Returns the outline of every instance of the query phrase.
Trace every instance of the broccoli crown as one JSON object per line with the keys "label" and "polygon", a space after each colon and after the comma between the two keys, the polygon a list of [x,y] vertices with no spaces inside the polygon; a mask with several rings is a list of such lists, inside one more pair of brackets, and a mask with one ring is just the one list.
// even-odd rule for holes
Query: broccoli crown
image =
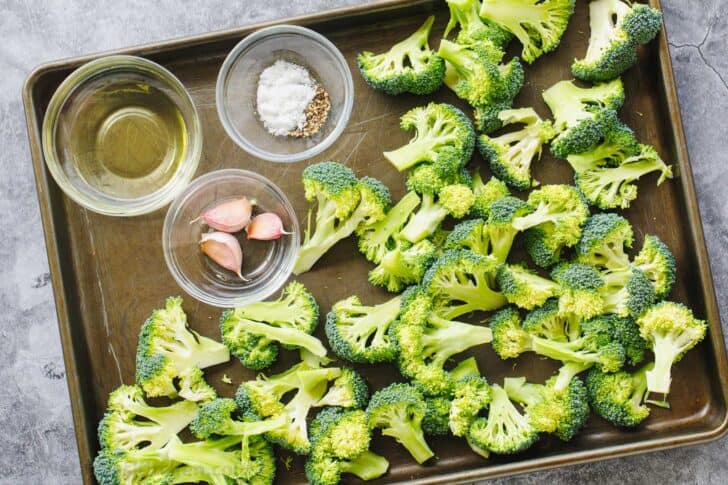
{"label": "broccoli crown", "polygon": [[553,51],[559,44],[574,10],[575,0],[484,0],[480,12],[481,17],[490,21],[513,34],[523,44],[522,55],[523,59],[530,63],[546,53]]}
{"label": "broccoli crown", "polygon": [[650,280],[653,284],[655,291],[655,296],[657,300],[664,299],[671,291],[676,279],[676,275],[677,267],[675,258],[669,247],[656,236],[649,234],[645,236],[642,248],[635,258],[634,263],[635,267],[639,268]]}
{"label": "broccoli crown", "polygon": [[332,161],[315,163],[305,168],[302,175],[305,197],[309,202],[317,202],[322,206],[327,206],[331,214],[325,214],[341,219],[346,218],[359,204],[360,194],[357,187],[358,181],[356,176],[351,169],[340,163]]}
{"label": "broccoli crown", "polygon": [[561,255],[563,250],[563,246],[559,241],[559,239],[552,226],[539,226],[528,229],[525,233],[525,246],[528,253],[531,258],[536,265],[543,268],[548,268],[558,263],[561,259]]}
{"label": "broccoli crown", "polygon": [[598,271],[594,267],[580,263],[561,263],[552,271],[551,276],[559,285],[559,311],[566,314],[572,314],[581,318],[590,318],[603,313],[605,304],[600,291],[604,286],[604,281]]}
{"label": "broccoli crown", "polygon": [[450,18],[444,33],[445,38],[456,26],[460,28],[456,40],[460,44],[473,44],[481,42],[490,43],[504,50],[512,39],[512,35],[507,31],[499,27],[495,24],[487,20],[483,20],[479,15],[480,5],[479,0],[446,0],[450,11]]}
{"label": "broccoli crown", "polygon": [[511,307],[507,307],[493,314],[489,323],[493,336],[492,346],[497,355],[502,359],[514,358],[531,349],[531,337],[523,328],[521,322],[521,318],[517,310]]}
{"label": "broccoli crown", "polygon": [[461,218],[468,214],[475,200],[475,197],[470,187],[464,184],[452,184],[442,188],[439,193],[439,204],[451,215],[456,218]]}
{"label": "broccoli crown", "polygon": [[202,402],[217,398],[217,391],[205,381],[203,372],[198,368],[193,368],[187,372],[182,373],[179,377],[178,383],[179,389],[179,397],[191,401]]}
{"label": "broccoli crown", "polygon": [[[705,321],[695,318],[691,310],[681,304],[667,301],[663,301],[653,306],[636,320],[642,337],[649,342],[655,357],[655,368],[646,372],[647,388],[649,393],[662,394],[665,398],[669,394],[671,379],[671,368],[674,363],[679,362],[686,352],[691,349],[703,339],[707,330],[707,325]],[[658,403],[665,404],[664,400]]]}
{"label": "broccoli crown", "polygon": [[178,465],[169,458],[167,449],[159,449],[143,448],[145,449],[125,451],[121,450],[102,449],[96,457],[93,463],[94,475],[100,485],[119,485],[131,483],[144,483],[166,485],[171,483],[173,469]]}
{"label": "broccoli crown", "polygon": [[471,219],[458,223],[448,235],[444,245],[444,250],[466,249],[483,256],[487,256],[490,252],[490,246],[487,231],[485,231],[485,221],[482,219]]}
{"label": "broccoli crown", "polygon": [[278,300],[270,302],[260,302],[226,311],[221,315],[220,326],[223,341],[244,366],[257,370],[261,370],[271,365],[276,360],[278,352],[277,343],[283,344],[287,348],[302,348],[319,357],[326,356],[326,350],[321,342],[310,334],[314,331],[318,323],[319,308],[312,294],[300,283],[294,281],[287,286]]}
{"label": "broccoli crown", "polygon": [[537,384],[527,383],[524,377],[519,378],[505,378],[504,383],[504,388],[509,398],[524,405],[527,416],[531,424],[538,432],[554,434],[564,441],[570,441],[583,427],[589,415],[589,409],[587,391],[582,380],[575,376],[563,390],[555,388],[556,378],[551,378],[544,384]]}
{"label": "broccoli crown", "polygon": [[235,400],[227,398],[218,398],[210,401],[201,406],[190,424],[190,430],[197,437],[201,439],[213,438],[217,436],[230,436],[241,435],[247,437],[258,435],[271,431],[286,424],[285,416],[281,414],[271,419],[263,421],[251,421],[245,422],[236,420],[233,415],[237,413],[238,409]]}
{"label": "broccoli crown", "polygon": [[449,412],[448,421],[449,428],[455,436],[465,437],[473,421],[483,412],[487,409],[491,401],[492,397],[491,389],[486,379],[478,375],[473,375],[465,378],[457,382],[454,387],[453,397]]}
{"label": "broccoli crown", "polygon": [[483,183],[480,173],[481,172],[477,171],[473,177],[472,189],[475,196],[475,200],[471,208],[470,216],[486,219],[489,217],[492,204],[503,197],[510,195],[508,188],[505,183],[495,177],[491,177],[487,183]]}
{"label": "broccoli crown", "polygon": [[587,264],[602,269],[616,269],[629,267],[629,257],[624,250],[632,247],[634,237],[632,227],[628,220],[621,216],[614,213],[598,213],[588,217],[583,229],[581,238],[575,249],[578,262]]}
{"label": "broccoli crown", "polygon": [[480,135],[477,145],[482,156],[489,161],[491,169],[496,176],[515,189],[525,190],[536,184],[531,178],[531,165],[533,160],[540,158],[542,145],[556,135],[550,122],[542,120],[532,108],[523,108],[502,111],[498,116],[504,125],[519,124],[525,125],[519,130],[509,132],[498,137],[491,137],[486,134]]}
{"label": "broccoli crown", "polygon": [[611,334],[612,338],[624,347],[626,360],[631,365],[635,365],[639,364],[644,360],[646,351],[649,349],[649,344],[641,335],[634,319],[630,317],[620,317],[613,314],[596,316],[587,325],[599,325]]}
{"label": "broccoli crown", "polygon": [[576,340],[580,335],[581,330],[580,319],[571,314],[565,314],[559,311],[559,303],[556,297],[548,300],[541,306],[528,313],[525,318],[523,324],[523,330],[532,336],[559,342],[565,342]]}
{"label": "broccoli crown", "polygon": [[673,177],[671,166],[667,165],[652,146],[640,145],[639,153],[621,160],[618,166],[606,166],[589,169],[575,174],[575,182],[579,190],[588,202],[602,209],[629,208],[632,201],[636,199],[638,190],[635,182],[643,176],[652,172],[659,172],[658,187],[667,179]]}
{"label": "broccoli crown", "polygon": [[[511,108],[514,100],[506,100],[494,103],[476,106],[474,112],[474,125],[479,132],[485,134],[489,134],[500,129],[503,125],[502,121],[499,117],[500,112]],[[518,87],[518,78],[516,76],[510,81],[514,89]]]}
{"label": "broccoli crown", "polygon": [[380,263],[386,252],[392,248],[396,242],[395,239],[398,233],[420,202],[420,199],[415,192],[408,192],[386,215],[383,219],[375,223],[357,227],[358,247],[368,260],[378,264]]}
{"label": "broccoli crown", "polygon": [[409,169],[419,163],[432,163],[438,165],[438,170],[442,170],[450,160],[443,158],[438,161],[439,154],[447,147],[455,150],[446,153],[443,157],[458,157],[461,167],[470,160],[475,144],[475,134],[472,124],[467,116],[459,109],[449,104],[443,103],[429,103],[428,105],[414,108],[404,114],[401,119],[401,127],[407,131],[415,130],[415,135],[409,143],[393,151],[384,152],[384,157],[394,165],[397,170],[402,171]]}
{"label": "broccoli crown", "polygon": [[508,301],[510,303],[527,310],[531,310],[544,304],[550,298],[558,293],[559,289],[558,284],[546,278],[540,276],[535,272],[522,265],[510,265],[504,264],[498,269],[496,280],[501,292]]}
{"label": "broccoli crown", "polygon": [[451,406],[451,401],[447,397],[437,396],[432,397],[425,397],[426,407],[426,411],[422,421],[422,428],[426,436],[443,436],[448,434],[449,430],[449,417]]}
{"label": "broccoli crown", "polygon": [[371,363],[392,362],[396,357],[396,349],[388,334],[389,328],[398,317],[400,305],[400,296],[395,297],[382,304],[371,306],[362,305],[357,296],[352,296],[334,304],[327,317],[325,329],[331,348],[335,354],[344,359],[356,363]]}
{"label": "broccoli crown", "polygon": [[367,382],[361,374],[352,368],[345,367],[341,369],[341,375],[335,379],[325,395],[316,403],[316,406],[335,406],[347,408],[361,409],[365,407],[369,398],[369,390]]}
{"label": "broccoli crown", "polygon": [[645,273],[633,265],[632,265],[625,269],[606,271],[602,273],[606,286],[600,291],[605,304],[604,311],[610,313],[615,313],[621,316],[631,316],[636,317],[640,315],[655,302],[655,292],[652,283]]}
{"label": "broccoli crown", "polygon": [[312,455],[325,455],[340,459],[352,459],[369,449],[371,434],[368,427],[366,413],[362,410],[349,410],[338,407],[326,407],[320,411],[312,421],[310,427],[310,438],[312,446]]}
{"label": "broccoli crown", "polygon": [[434,396],[450,393],[454,379],[444,367],[450,358],[474,346],[488,343],[493,339],[489,328],[446,319],[439,316],[434,312],[431,298],[423,292],[414,290],[407,295],[401,314],[400,321],[392,326],[391,331],[397,346],[399,357],[399,368],[403,375],[412,379],[426,394]]}
{"label": "broccoli crown", "polygon": [[428,239],[424,239],[414,244],[407,241],[398,240],[393,248],[385,253],[377,267],[371,270],[369,274],[369,282],[374,285],[382,287],[391,292],[400,292],[409,285],[416,284],[421,281],[427,269],[436,258],[438,247]]}
{"label": "broccoli crown", "polygon": [[566,158],[576,174],[601,167],[614,167],[619,165],[624,159],[639,154],[641,146],[632,129],[620,121],[618,121],[608,128],[604,134],[601,143],[593,146],[585,151],[578,153],[568,154]]}
{"label": "broccoli crown", "polygon": [[174,383],[175,380],[196,368],[201,369],[229,361],[230,352],[223,344],[198,334],[187,327],[187,319],[182,307],[182,299],[178,297],[167,298],[165,309],[156,309],[141,327],[136,356],[136,382],[150,397],[165,396],[173,398],[179,395]]}
{"label": "broccoli crown", "polygon": [[444,83],[454,91],[456,95],[474,107],[510,104],[522,87],[524,79],[523,68],[518,58],[514,58],[507,64],[500,64],[505,52],[491,42],[480,42],[473,44],[457,44],[443,39],[437,54],[446,61],[446,69]]}
{"label": "broccoli crown", "polygon": [[457,149],[451,146],[445,146],[438,153],[434,163],[420,163],[416,165],[409,171],[406,181],[406,188],[410,191],[420,194],[438,194],[442,188],[448,185],[461,182],[461,172],[463,169],[463,161]]}
{"label": "broccoli crown", "polygon": [[660,11],[643,4],[635,4],[622,0],[597,0],[589,3],[590,29],[591,33],[588,47],[584,58],[573,62],[572,72],[575,77],[584,81],[595,82],[609,81],[618,77],[637,62],[637,46],[651,41],[661,29],[662,15]]}
{"label": "broccoli crown", "polygon": [[394,383],[374,393],[370,401],[366,411],[369,428],[381,428],[383,435],[393,437],[408,450],[418,463],[423,463],[435,455],[426,442],[422,428],[422,421],[428,409],[423,395],[412,385],[400,383]]}
{"label": "broccoli crown", "polygon": [[511,401],[503,388],[497,385],[491,385],[492,400],[490,404],[487,418],[475,418],[467,434],[468,442],[480,449],[499,454],[514,454],[528,449],[538,438],[538,432],[531,424],[529,419],[517,409]]}
{"label": "broccoli crown", "polygon": [[633,374],[626,371],[619,371],[615,373],[605,373],[595,368],[589,371],[586,378],[586,385],[590,406],[597,414],[615,426],[626,427],[636,427],[649,416],[650,408],[643,403],[647,390],[646,372],[653,368],[654,364],[650,363]]}
{"label": "broccoli crown", "polygon": [[507,259],[518,231],[513,227],[512,222],[515,218],[524,216],[534,211],[527,203],[515,197],[509,196],[504,196],[493,203],[490,208],[490,214],[485,229],[487,233],[491,247],[491,254],[498,262],[505,262]]}
{"label": "broccoli crown", "polygon": [[430,16],[421,27],[407,38],[395,44],[386,53],[376,54],[366,51],[359,54],[357,58],[359,69],[366,83],[373,88],[391,95],[396,95],[407,92],[419,95],[429,94],[435,91],[441,86],[445,71],[444,61],[429,48],[428,39],[434,20],[434,16]]}

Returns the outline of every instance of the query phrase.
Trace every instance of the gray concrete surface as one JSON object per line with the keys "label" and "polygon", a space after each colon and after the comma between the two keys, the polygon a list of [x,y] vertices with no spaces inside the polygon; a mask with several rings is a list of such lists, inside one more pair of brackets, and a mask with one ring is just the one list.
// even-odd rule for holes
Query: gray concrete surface
{"label": "gray concrete surface", "polygon": [[[0,212],[0,443],[0,484],[72,484],[80,481],[66,381],[28,149],[20,94],[23,81],[34,65],[50,60],[232,27],[249,23],[358,3],[354,0],[205,0],[201,1],[177,0],[144,1],[140,0],[0,0]],[[725,177],[728,160],[728,131],[725,124],[728,111],[728,3],[717,0],[663,0],[682,111],[722,313],[728,317],[728,209]],[[728,483],[728,438],[711,444],[593,464],[564,468],[502,480],[509,483]]]}

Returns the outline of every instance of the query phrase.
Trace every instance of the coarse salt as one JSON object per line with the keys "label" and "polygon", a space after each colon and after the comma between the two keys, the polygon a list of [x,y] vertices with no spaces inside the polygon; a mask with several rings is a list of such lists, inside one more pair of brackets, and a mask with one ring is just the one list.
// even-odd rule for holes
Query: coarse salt
{"label": "coarse salt", "polygon": [[277,60],[274,64],[265,69],[260,75],[257,92],[257,110],[263,124],[272,135],[279,136],[284,136],[297,129],[303,129],[306,123],[306,108],[315,96],[317,84],[312,78],[308,70],[298,65],[282,60]]}

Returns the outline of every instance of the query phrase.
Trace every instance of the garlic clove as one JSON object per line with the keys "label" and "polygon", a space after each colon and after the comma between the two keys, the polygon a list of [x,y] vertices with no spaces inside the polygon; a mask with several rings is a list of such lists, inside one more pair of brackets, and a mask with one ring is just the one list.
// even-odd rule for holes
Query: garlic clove
{"label": "garlic clove", "polygon": [[244,281],[248,281],[241,273],[243,255],[241,246],[236,238],[230,234],[223,232],[210,232],[202,235],[200,242],[200,247],[203,253],[220,266],[233,272]]}
{"label": "garlic clove", "polygon": [[220,231],[231,233],[239,231],[249,224],[252,213],[254,202],[249,201],[246,197],[228,201],[218,205],[204,212],[196,219],[192,222],[202,219],[210,228]]}
{"label": "garlic clove", "polygon": [[260,214],[254,217],[246,229],[248,239],[261,240],[267,241],[279,239],[283,234],[292,234],[283,230],[283,224],[280,218],[277,214],[268,212]]}

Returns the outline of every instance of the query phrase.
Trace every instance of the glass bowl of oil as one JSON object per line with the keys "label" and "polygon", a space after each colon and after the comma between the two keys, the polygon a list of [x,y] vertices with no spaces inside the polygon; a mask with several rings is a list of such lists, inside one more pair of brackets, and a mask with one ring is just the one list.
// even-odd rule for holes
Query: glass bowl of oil
{"label": "glass bowl of oil", "polygon": [[93,211],[112,216],[133,216],[151,212],[169,203],[191,180],[198,166],[202,147],[202,129],[195,106],[181,82],[165,68],[147,59],[131,56],[109,56],[87,63],[70,74],[59,87],[51,99],[43,122],[42,135],[44,158],[55,181],[72,200]]}
{"label": "glass bowl of oil", "polygon": [[[196,299],[213,306],[231,308],[263,300],[278,290],[288,279],[292,271],[300,244],[299,225],[294,209],[287,197],[273,182],[256,173],[240,169],[224,169],[211,172],[197,178],[174,200],[167,213],[163,227],[162,242],[164,255],[169,271],[183,290]],[[268,241],[247,239],[245,230],[234,234],[241,246],[243,255],[241,273],[243,279],[233,272],[218,265],[200,250],[200,241],[204,233],[214,231],[198,219],[203,212],[221,204],[242,197],[254,202],[253,217],[259,213],[271,212],[279,215],[285,232],[279,239]]]}

